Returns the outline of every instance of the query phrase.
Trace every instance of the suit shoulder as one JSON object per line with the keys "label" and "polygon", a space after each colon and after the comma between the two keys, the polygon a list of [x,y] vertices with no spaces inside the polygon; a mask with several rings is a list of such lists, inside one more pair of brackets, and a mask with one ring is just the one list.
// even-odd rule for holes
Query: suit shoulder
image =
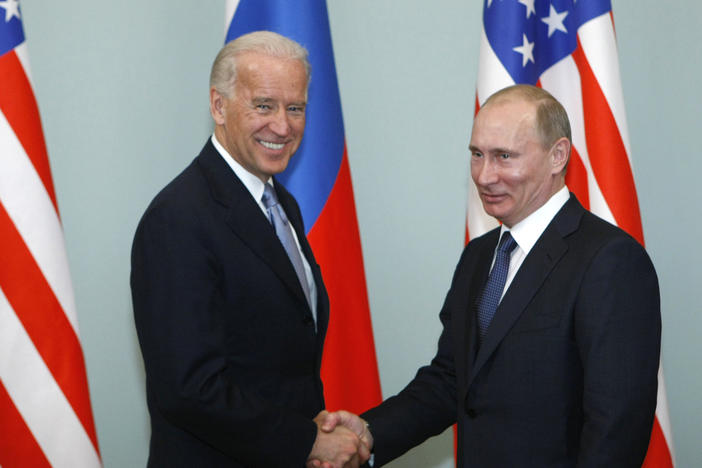
{"label": "suit shoulder", "polygon": [[579,231],[594,243],[598,242],[605,243],[616,242],[614,243],[634,244],[642,248],[641,244],[628,233],[619,227],[588,211],[584,212]]}
{"label": "suit shoulder", "polygon": [[592,213],[586,210],[578,230],[574,235],[571,243],[578,254],[591,259],[587,262],[583,259],[584,263],[607,261],[611,261],[615,259],[619,262],[633,263],[646,270],[655,271],[653,264],[645,248],[638,241],[625,231]]}
{"label": "suit shoulder", "polygon": [[196,158],[180,173],[175,177],[158,192],[147,207],[142,217],[142,221],[151,217],[156,216],[182,215],[194,211],[201,209],[207,199],[211,198],[209,192],[205,178],[198,166]]}

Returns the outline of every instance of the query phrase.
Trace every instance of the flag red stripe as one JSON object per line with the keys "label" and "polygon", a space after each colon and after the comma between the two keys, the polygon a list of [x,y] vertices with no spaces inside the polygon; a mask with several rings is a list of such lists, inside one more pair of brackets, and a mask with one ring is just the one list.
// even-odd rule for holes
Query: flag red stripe
{"label": "flag red stripe", "polygon": [[89,398],[85,366],[81,348],[78,338],[49,285],[2,204],[0,202],[0,256],[3,260],[3,268],[0,268],[0,285],[13,309],[86,431],[98,453],[98,445]]}
{"label": "flag red stripe", "polygon": [[643,245],[644,241],[638,202],[633,176],[625,148],[613,114],[582,49],[579,41],[578,46],[572,55],[580,74],[586,138],[590,163],[601,190],[618,226],[625,230]]}
{"label": "flag red stripe", "polygon": [[671,454],[663,432],[660,425],[657,417],[656,417],[652,431],[651,439],[646,457],[642,466],[642,468],[673,468],[673,464]]}
{"label": "flag red stripe", "polygon": [[5,116],[40,177],[53,204],[58,213],[56,198],[38,109],[32,88],[21,63],[15,52],[11,51],[0,57],[0,68],[2,72],[2,86],[0,86],[0,110]]}
{"label": "flag red stripe", "polygon": [[0,465],[4,468],[18,468],[31,467],[35,468],[50,467],[50,464],[31,432],[12,401],[0,379],[0,427],[4,428],[0,439]]}
{"label": "flag red stripe", "polygon": [[345,148],[338,176],[324,208],[308,236],[323,273],[332,309],[329,326],[326,337],[321,373],[325,388],[325,397],[327,408],[333,410],[342,408],[358,414],[378,404],[382,401],[368,300],[360,239],[347,154]]}

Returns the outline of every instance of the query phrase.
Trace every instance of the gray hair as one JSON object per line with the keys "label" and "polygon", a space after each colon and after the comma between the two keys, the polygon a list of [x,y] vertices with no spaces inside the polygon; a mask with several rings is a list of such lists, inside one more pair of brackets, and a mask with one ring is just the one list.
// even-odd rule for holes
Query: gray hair
{"label": "gray hair", "polygon": [[229,42],[220,50],[213,63],[210,76],[210,88],[214,88],[220,94],[228,98],[232,97],[237,74],[237,59],[242,53],[252,52],[290,60],[299,60],[304,65],[308,85],[311,77],[311,66],[308,59],[308,51],[300,44],[279,34],[269,31],[256,31],[241,36]]}

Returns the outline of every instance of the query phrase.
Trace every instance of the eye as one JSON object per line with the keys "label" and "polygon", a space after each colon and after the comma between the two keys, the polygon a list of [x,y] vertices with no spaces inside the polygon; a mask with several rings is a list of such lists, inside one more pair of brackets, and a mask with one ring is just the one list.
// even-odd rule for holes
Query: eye
{"label": "eye", "polygon": [[295,105],[293,106],[289,106],[288,108],[288,112],[299,114],[304,113],[305,108],[302,106]]}
{"label": "eye", "polygon": [[499,156],[500,159],[505,160],[509,159],[510,158],[510,154],[508,153],[501,153]]}
{"label": "eye", "polygon": [[271,106],[268,104],[257,104],[256,107],[257,109],[266,111],[271,109]]}
{"label": "eye", "polygon": [[472,157],[475,158],[481,158],[483,157],[482,153],[476,151],[472,151],[471,154]]}

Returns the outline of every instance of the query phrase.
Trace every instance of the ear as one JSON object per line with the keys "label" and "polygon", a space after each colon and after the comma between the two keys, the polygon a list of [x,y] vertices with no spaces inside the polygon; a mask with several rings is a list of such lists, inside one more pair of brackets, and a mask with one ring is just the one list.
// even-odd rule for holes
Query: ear
{"label": "ear", "polygon": [[220,94],[213,86],[210,90],[210,112],[214,121],[218,125],[223,125],[225,122],[225,112],[224,107],[225,101],[225,97]]}
{"label": "ear", "polygon": [[553,173],[556,174],[563,172],[568,162],[571,144],[566,137],[562,137],[554,143],[551,149],[551,158],[553,169]]}

